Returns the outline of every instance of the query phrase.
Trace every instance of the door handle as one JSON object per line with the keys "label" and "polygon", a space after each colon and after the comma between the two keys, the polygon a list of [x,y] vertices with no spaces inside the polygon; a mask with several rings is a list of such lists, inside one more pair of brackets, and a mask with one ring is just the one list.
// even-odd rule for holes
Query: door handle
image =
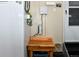
{"label": "door handle", "polygon": [[65,10],[65,14],[67,14],[67,10]]}

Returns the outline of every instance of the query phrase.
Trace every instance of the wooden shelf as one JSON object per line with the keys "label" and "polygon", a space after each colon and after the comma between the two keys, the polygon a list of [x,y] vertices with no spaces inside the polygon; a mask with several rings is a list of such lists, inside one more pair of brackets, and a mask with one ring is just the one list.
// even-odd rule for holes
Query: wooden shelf
{"label": "wooden shelf", "polygon": [[45,37],[47,36],[43,37],[31,37],[28,43],[27,48],[27,50],[30,52],[28,52],[30,57],[34,56],[32,54],[33,51],[44,51],[48,52],[48,55],[51,56],[52,56],[54,51],[55,45],[55,44],[52,38],[50,37]]}

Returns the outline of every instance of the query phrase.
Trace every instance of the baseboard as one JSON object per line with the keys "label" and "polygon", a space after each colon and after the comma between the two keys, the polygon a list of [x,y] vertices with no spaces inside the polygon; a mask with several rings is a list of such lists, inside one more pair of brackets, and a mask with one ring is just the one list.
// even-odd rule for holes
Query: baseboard
{"label": "baseboard", "polygon": [[59,44],[61,43],[56,43],[55,46],[56,44],[55,52],[63,52],[63,43]]}

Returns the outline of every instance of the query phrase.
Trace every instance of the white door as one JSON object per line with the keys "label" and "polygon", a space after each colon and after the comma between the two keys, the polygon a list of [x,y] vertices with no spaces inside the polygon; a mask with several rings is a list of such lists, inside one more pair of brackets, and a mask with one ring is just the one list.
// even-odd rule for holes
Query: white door
{"label": "white door", "polygon": [[73,1],[75,2],[71,1],[73,2],[69,1],[71,2],[65,2],[64,6],[65,4],[64,10],[65,8],[64,19],[64,36],[65,42],[79,42],[79,1]]}
{"label": "white door", "polygon": [[7,1],[1,2],[0,0],[0,56],[3,57],[17,57],[21,56],[19,57],[24,56],[24,26],[23,11],[23,4],[22,3],[24,2],[19,2],[11,1],[13,2]]}

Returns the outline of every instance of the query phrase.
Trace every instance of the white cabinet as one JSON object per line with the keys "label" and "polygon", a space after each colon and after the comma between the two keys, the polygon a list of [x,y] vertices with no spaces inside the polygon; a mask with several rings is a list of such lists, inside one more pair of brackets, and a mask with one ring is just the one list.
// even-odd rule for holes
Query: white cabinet
{"label": "white cabinet", "polygon": [[3,57],[19,57],[24,56],[24,21],[23,17],[24,19],[23,14],[24,14],[23,11],[24,11],[23,8],[24,10],[23,6],[23,2],[21,3],[13,1],[9,2],[11,1],[5,1],[7,2],[3,1],[5,2],[0,2],[0,56]]}

